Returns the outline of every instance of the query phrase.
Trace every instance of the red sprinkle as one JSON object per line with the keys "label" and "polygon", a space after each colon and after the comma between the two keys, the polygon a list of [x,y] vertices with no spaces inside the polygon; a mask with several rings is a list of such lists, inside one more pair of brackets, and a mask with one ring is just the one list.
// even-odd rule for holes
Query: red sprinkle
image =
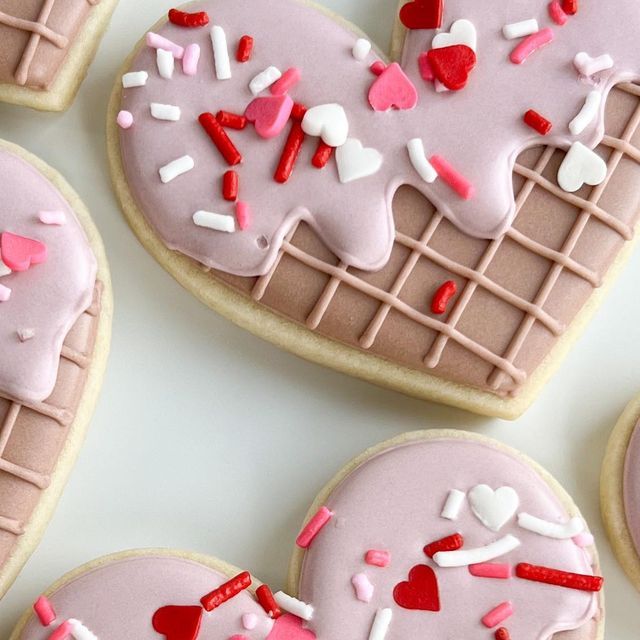
{"label": "red sprinkle", "polygon": [[239,178],[237,172],[230,170],[224,173],[223,180],[223,196],[225,200],[230,201],[236,201],[238,194]]}
{"label": "red sprinkle", "polygon": [[461,534],[457,533],[433,542],[425,546],[423,550],[426,555],[431,559],[437,553],[443,551],[453,551],[462,548],[464,540]]}
{"label": "red sprinkle", "polygon": [[578,0],[562,0],[562,8],[565,13],[569,15],[575,15],[578,11]]}
{"label": "red sprinkle", "polygon": [[530,109],[524,114],[524,122],[543,136],[549,134],[553,127],[552,123],[534,110]]}
{"label": "red sprinkle", "polygon": [[324,168],[327,164],[331,157],[334,151],[334,147],[329,146],[320,139],[315,153],[312,159],[313,166],[319,169]]}
{"label": "red sprinkle", "polygon": [[206,11],[194,13],[190,13],[178,10],[178,9],[173,8],[169,10],[168,17],[171,23],[178,26],[190,28],[205,27],[209,22],[209,17]]}
{"label": "red sprinkle", "polygon": [[516,566],[516,574],[519,578],[578,590],[596,592],[601,590],[603,583],[603,578],[598,576],[586,575],[567,572],[542,566],[538,566],[525,563],[521,563]]}
{"label": "red sprinkle", "polygon": [[296,162],[301,150],[305,136],[300,121],[294,120],[293,124],[281,156],[274,178],[277,182],[282,184],[287,182],[291,176]]}
{"label": "red sprinkle", "polygon": [[252,55],[254,46],[254,40],[251,36],[245,35],[241,37],[238,46],[236,56],[237,61],[243,63],[249,61]]}
{"label": "red sprinkle", "polygon": [[495,640],[510,640],[510,634],[507,628],[503,627],[501,627],[496,630],[495,635]]}
{"label": "red sprinkle", "polygon": [[245,128],[247,124],[247,120],[245,116],[232,113],[225,111],[219,111],[216,115],[217,120],[221,126],[238,130],[241,130]]}
{"label": "red sprinkle", "polygon": [[294,103],[294,105],[291,114],[291,119],[298,121],[302,121],[306,113],[307,109],[305,105],[298,103]]}
{"label": "red sprinkle", "polygon": [[242,162],[242,156],[224,130],[213,114],[209,113],[204,113],[199,116],[199,122],[211,139],[221,154],[230,166],[236,165]]}
{"label": "red sprinkle", "polygon": [[448,304],[457,292],[457,286],[455,281],[450,280],[442,284],[437,291],[432,299],[431,308],[432,314],[441,315],[446,312]]}
{"label": "red sprinkle", "polygon": [[383,73],[386,68],[386,65],[381,61],[380,60],[373,62],[370,66],[370,70],[374,75],[379,76]]}
{"label": "red sprinkle", "polygon": [[209,612],[223,604],[250,586],[252,581],[250,574],[246,570],[203,597],[200,601],[205,610]]}
{"label": "red sprinkle", "polygon": [[268,585],[264,584],[256,590],[256,596],[258,601],[269,617],[276,619],[281,616],[282,612],[274,598],[273,594]]}

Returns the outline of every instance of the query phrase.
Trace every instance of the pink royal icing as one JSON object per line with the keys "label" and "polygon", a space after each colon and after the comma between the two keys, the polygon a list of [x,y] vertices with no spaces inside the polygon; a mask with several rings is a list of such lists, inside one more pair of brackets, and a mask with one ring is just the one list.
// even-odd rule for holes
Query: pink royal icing
{"label": "pink royal icing", "polygon": [[626,521],[637,553],[640,555],[640,427],[636,425],[627,449],[624,469],[623,492],[623,496]]}

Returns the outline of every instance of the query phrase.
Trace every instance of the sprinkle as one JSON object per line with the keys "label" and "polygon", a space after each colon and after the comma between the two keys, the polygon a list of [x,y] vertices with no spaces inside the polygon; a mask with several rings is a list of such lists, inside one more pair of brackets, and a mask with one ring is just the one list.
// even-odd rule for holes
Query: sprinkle
{"label": "sprinkle", "polygon": [[336,150],[336,161],[339,179],[342,184],[345,184],[371,176],[375,175],[380,169],[384,161],[384,157],[380,152],[373,148],[364,148],[360,140],[353,138],[348,138],[342,146],[338,146]]}
{"label": "sprinkle", "polygon": [[312,606],[287,594],[282,591],[279,591],[274,594],[274,599],[280,607],[306,621],[311,620],[314,610]]}
{"label": "sprinkle", "polygon": [[177,106],[158,103],[150,103],[150,109],[151,115],[156,119],[168,121],[179,121],[181,116],[181,109]]}
{"label": "sprinkle", "polygon": [[463,546],[464,542],[462,535],[457,533],[428,544],[423,549],[424,553],[432,559],[437,552],[452,551],[459,549]]}
{"label": "sprinkle", "polygon": [[388,631],[392,617],[392,610],[389,608],[386,608],[377,610],[369,635],[369,640],[384,640]]}
{"label": "sprinkle", "polygon": [[179,9],[171,8],[168,13],[168,19],[172,24],[183,27],[190,28],[205,27],[209,22],[209,17],[206,11],[191,13],[178,10]]}
{"label": "sprinkle", "polygon": [[38,218],[41,223],[48,225],[52,225],[61,226],[66,223],[66,215],[64,211],[60,210],[43,210],[38,212]]}
{"label": "sprinkle", "polygon": [[236,54],[236,60],[241,63],[245,63],[251,58],[254,46],[254,39],[250,36],[244,34],[239,41]]}
{"label": "sprinkle", "polygon": [[574,59],[574,65],[579,73],[584,76],[589,77],[606,70],[611,69],[614,65],[613,58],[608,54],[604,54],[594,59],[585,52],[579,52]]}
{"label": "sprinkle", "polygon": [[496,631],[494,636],[496,640],[511,640],[510,634],[508,630],[504,627],[499,627]]}
{"label": "sprinkle", "polygon": [[242,231],[246,230],[249,226],[251,221],[251,211],[248,203],[242,201],[238,201],[236,205],[236,219],[239,227]]}
{"label": "sprinkle", "polygon": [[513,604],[509,601],[505,601],[497,606],[482,617],[482,623],[488,628],[493,628],[507,619],[513,614]]}
{"label": "sprinkle", "polygon": [[568,539],[582,532],[586,526],[581,517],[573,517],[568,522],[560,524],[543,520],[527,513],[520,513],[518,516],[518,524],[520,527],[546,537],[557,539]]}
{"label": "sprinkle", "polygon": [[201,53],[200,45],[193,43],[186,46],[182,64],[184,74],[188,76],[195,76],[197,73],[198,65]]}
{"label": "sprinkle", "polygon": [[288,93],[294,86],[298,84],[301,78],[301,73],[299,69],[295,67],[287,69],[277,81],[271,85],[270,90],[272,95],[282,95]]}
{"label": "sprinkle", "polygon": [[366,564],[383,568],[389,566],[391,559],[390,552],[386,550],[380,550],[370,549],[365,554],[365,560]]}
{"label": "sprinkle", "polygon": [[223,175],[223,196],[225,200],[235,202],[238,196],[238,192],[239,178],[237,172],[230,170]]}
{"label": "sprinkle", "polygon": [[539,29],[538,23],[536,19],[533,18],[515,23],[508,24],[503,27],[503,34],[505,38],[510,40],[524,37],[536,33]]}
{"label": "sprinkle", "polygon": [[242,156],[215,117],[210,113],[204,113],[199,116],[199,122],[211,139],[221,154],[230,166],[234,166],[242,162]]}
{"label": "sprinkle", "polygon": [[360,601],[367,603],[371,601],[374,591],[374,587],[365,573],[358,573],[353,576],[351,581],[355,592],[356,598]]}
{"label": "sprinkle", "polygon": [[[19,339],[22,343],[29,341],[35,337],[35,330],[31,328],[23,328],[25,329],[20,329],[16,332]],[[44,625],[47,626],[49,625]]]}
{"label": "sprinkle", "polygon": [[435,78],[432,67],[429,60],[428,51],[420,54],[418,58],[418,63],[420,74],[423,80],[427,82],[433,82]]}
{"label": "sprinkle", "polygon": [[545,567],[533,565],[525,563],[521,563],[516,566],[516,574],[519,578],[573,589],[593,592],[597,592],[601,590],[603,582],[603,578],[598,576],[572,573]]}
{"label": "sprinkle", "polygon": [[324,141],[320,139],[316,150],[312,159],[312,165],[317,168],[320,169],[325,167],[333,154],[334,150],[334,147],[327,145]]}
{"label": "sprinkle", "polygon": [[259,603],[270,618],[275,619],[279,618],[282,614],[281,610],[276,601],[271,590],[267,584],[262,584],[256,591],[256,596]]}
{"label": "sprinkle", "polygon": [[146,36],[146,42],[149,47],[169,51],[173,54],[174,58],[181,60],[184,55],[184,48],[164,37],[152,32],[148,32]]}
{"label": "sprinkle", "polygon": [[432,298],[431,307],[432,314],[441,315],[446,313],[448,304],[457,292],[457,286],[454,280],[450,280],[443,283],[438,289]]}
{"label": "sprinkle", "polygon": [[48,257],[47,245],[37,240],[10,233],[5,231],[0,236],[0,252],[2,256],[3,263],[13,271],[22,272],[27,271],[30,267],[45,262]]}
{"label": "sprinkle", "polygon": [[53,623],[57,617],[54,609],[50,601],[44,596],[40,596],[33,605],[33,608],[42,626],[47,627]]}
{"label": "sprinkle", "polygon": [[49,637],[49,640],[68,640],[70,636],[72,636],[74,630],[72,624],[70,620],[67,620],[57,627]]}
{"label": "sprinkle", "polygon": [[349,130],[349,124],[345,110],[341,105],[334,103],[314,106],[306,112],[302,124],[303,130],[307,135],[321,137],[324,142],[334,147],[341,147],[347,141]]}
{"label": "sprinkle", "polygon": [[522,64],[535,52],[550,43],[554,40],[554,34],[552,28],[545,28],[529,36],[516,47],[512,52],[510,56],[511,62],[515,64]]}
{"label": "sprinkle", "polygon": [[129,129],[133,124],[134,120],[133,116],[131,112],[124,110],[120,110],[117,116],[116,122],[121,129]]}
{"label": "sprinkle", "polygon": [[76,640],[98,640],[97,636],[91,632],[88,628],[79,621],[75,619],[69,619],[68,621],[70,624],[72,629],[71,632],[71,636]]}
{"label": "sprinkle", "polygon": [[530,109],[525,114],[523,119],[526,124],[542,135],[548,135],[553,127],[552,123],[534,110]]}
{"label": "sprinkle", "polygon": [[298,121],[294,120],[292,127],[284,147],[278,166],[274,175],[275,181],[282,184],[286,183],[290,179],[305,138],[305,134],[302,128],[302,124]]}
{"label": "sprinkle", "polygon": [[606,162],[595,152],[580,142],[576,141],[571,146],[560,166],[557,177],[558,185],[565,191],[571,193],[578,191],[585,183],[594,186],[601,184],[606,180],[608,169]]}
{"label": "sprinkle", "polygon": [[193,214],[193,222],[198,226],[228,233],[233,233],[236,231],[234,218],[230,216],[202,210],[200,210]]}
{"label": "sprinkle", "polygon": [[470,574],[476,577],[499,579],[507,579],[511,578],[513,574],[511,565],[504,563],[480,563],[476,564],[472,564],[467,567]]}
{"label": "sprinkle", "polygon": [[454,169],[452,165],[441,156],[435,155],[430,158],[430,162],[433,166],[441,178],[455,191],[465,200],[471,199],[475,193],[475,188],[464,176]]}
{"label": "sprinkle", "polygon": [[595,90],[589,93],[582,108],[576,117],[570,122],[569,127],[570,132],[574,135],[579,135],[597,118],[601,103],[601,93]]}
{"label": "sprinkle", "polygon": [[374,75],[379,76],[383,73],[386,68],[386,67],[385,63],[379,60],[374,62],[369,66],[370,70]]}
{"label": "sprinkle", "polygon": [[158,71],[160,76],[165,79],[171,79],[174,71],[174,57],[173,52],[158,48],[156,52],[156,59]]}
{"label": "sprinkle", "polygon": [[560,26],[564,26],[568,20],[568,16],[563,10],[560,4],[559,0],[552,0],[548,6],[549,14],[554,23]]}
{"label": "sprinkle", "polygon": [[122,76],[122,85],[124,89],[145,86],[148,79],[148,73],[145,71],[138,71],[136,72],[131,72],[127,73]]}
{"label": "sprinkle", "polygon": [[250,81],[249,86],[251,93],[255,96],[265,90],[282,77],[282,74],[278,68],[274,66],[270,66],[258,74]]}
{"label": "sprinkle", "polygon": [[297,537],[296,543],[300,548],[307,549],[321,530],[330,520],[333,516],[335,514],[323,505],[309,521]]}
{"label": "sprinkle", "polygon": [[[200,601],[204,609],[209,612],[223,604],[250,586],[252,581],[249,572],[244,571],[230,580],[226,582],[208,594],[202,597]],[[197,212],[200,213],[208,213],[206,212]],[[216,214],[209,214],[215,216]]]}
{"label": "sprinkle", "polygon": [[300,121],[301,122],[306,114],[307,108],[305,105],[298,103],[294,103],[294,105],[291,114],[291,118],[296,121]]}
{"label": "sprinkle", "polygon": [[256,627],[258,622],[258,618],[256,614],[252,613],[246,613],[248,614],[243,614],[242,619],[242,624],[244,629],[248,630],[252,630]]}
{"label": "sprinkle", "polygon": [[465,499],[466,495],[465,493],[456,489],[451,489],[448,494],[447,499],[442,510],[441,515],[442,518],[454,521],[458,518],[460,511]]}
{"label": "sprinkle", "polygon": [[569,15],[575,15],[578,11],[578,0],[562,0],[562,8],[565,13]]}
{"label": "sprinkle", "polygon": [[353,56],[356,60],[361,62],[365,60],[369,54],[372,48],[371,44],[368,40],[363,38],[359,38],[354,45],[352,51]]}
{"label": "sprinkle", "polygon": [[225,111],[219,111],[216,115],[217,120],[221,126],[230,128],[238,130],[241,130],[245,128],[247,124],[247,120],[245,116],[232,113]]}
{"label": "sprinkle", "polygon": [[217,25],[212,27],[210,34],[214,57],[216,76],[218,80],[226,80],[232,77],[229,55],[227,45],[226,33],[222,27]]}
{"label": "sprinkle", "polygon": [[425,155],[424,145],[422,139],[418,138],[414,138],[407,143],[407,147],[411,164],[422,180],[428,183],[432,183],[437,179],[438,175],[435,169],[427,159]]}
{"label": "sprinkle", "polygon": [[594,545],[594,537],[590,532],[584,531],[577,535],[572,537],[572,541],[573,541],[575,545],[581,548],[585,548]]}
{"label": "sprinkle", "polygon": [[514,536],[509,534],[483,547],[439,552],[434,555],[433,560],[441,567],[456,567],[465,566],[487,562],[493,559],[506,554],[512,551],[520,545],[520,541]]}
{"label": "sprinkle", "polygon": [[192,157],[188,155],[185,155],[177,159],[160,168],[159,173],[161,181],[165,184],[170,182],[181,175],[193,169],[195,165],[195,163]]}

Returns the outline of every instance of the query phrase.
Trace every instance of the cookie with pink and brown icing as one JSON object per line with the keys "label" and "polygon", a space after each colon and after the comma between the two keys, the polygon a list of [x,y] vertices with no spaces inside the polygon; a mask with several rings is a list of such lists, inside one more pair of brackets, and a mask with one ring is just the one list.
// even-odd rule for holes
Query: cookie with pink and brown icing
{"label": "cookie with pink and brown icing", "polygon": [[11,640],[39,640],[62,637],[67,632],[77,640],[118,637],[124,640],[308,640],[334,638],[385,640],[416,640],[427,637],[498,638],[595,640],[602,638],[604,624],[597,554],[591,537],[575,505],[551,477],[523,455],[492,440],[464,432],[432,431],[405,435],[371,449],[345,467],[318,497],[297,540],[298,550],[293,556],[289,591],[272,590],[246,573],[205,556],[174,552],[131,552],[100,560],[69,574],[44,594],[19,624]]}
{"label": "cookie with pink and brown icing", "polygon": [[638,46],[634,35],[640,22],[634,0],[618,3],[615,13],[602,3],[586,2],[568,16],[558,2],[518,0],[501,7],[473,0],[429,0],[403,5],[394,43],[394,62],[389,62],[354,26],[303,1],[211,0],[176,9],[150,29],[125,63],[113,93],[109,116],[109,144],[113,179],[125,214],[141,240],[170,272],[208,304],[250,330],[311,359],[400,390],[485,413],[513,417],[525,409],[548,378],[629,251],[638,219],[637,101]]}

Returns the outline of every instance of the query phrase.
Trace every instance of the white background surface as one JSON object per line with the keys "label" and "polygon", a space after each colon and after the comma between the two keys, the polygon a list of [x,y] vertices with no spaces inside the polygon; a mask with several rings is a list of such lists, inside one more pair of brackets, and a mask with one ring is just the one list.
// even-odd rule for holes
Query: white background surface
{"label": "white background surface", "polygon": [[[619,640],[637,639],[640,626],[640,600],[614,559],[601,525],[598,500],[599,470],[609,432],[626,402],[640,390],[640,298],[637,283],[640,272],[640,252],[636,255],[587,332],[530,411],[515,424],[488,419],[406,398],[305,362],[245,333],[198,303],[146,254],[123,220],[110,187],[104,140],[104,124],[108,97],[119,66],[139,37],[173,4],[170,0],[122,0],[75,104],[65,115],[42,114],[0,104],[0,136],[22,145],[62,172],[86,201],[103,236],[112,268],[116,308],[111,358],[96,416],[65,494],[39,548],[0,606],[0,638],[7,638],[21,611],[47,586],[65,572],[100,555],[134,547],[169,546],[213,554],[250,570],[277,589],[284,585],[288,560],[300,522],[317,491],[344,463],[370,445],[408,430],[437,427],[468,427],[522,449],[552,472],[576,499],[599,542],[607,593],[607,637]],[[395,0],[322,0],[324,4],[348,17],[386,49],[396,5]]]}

